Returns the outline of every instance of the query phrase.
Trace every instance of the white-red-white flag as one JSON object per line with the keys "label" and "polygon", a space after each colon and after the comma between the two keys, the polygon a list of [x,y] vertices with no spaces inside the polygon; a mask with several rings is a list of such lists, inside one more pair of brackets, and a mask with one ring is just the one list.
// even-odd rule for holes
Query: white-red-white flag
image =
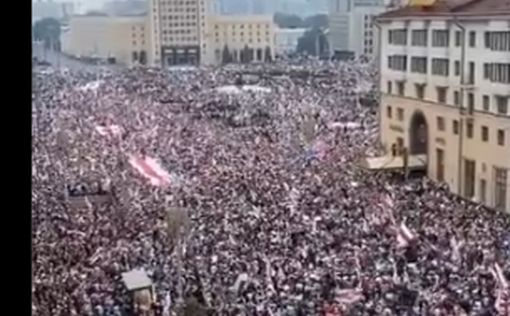
{"label": "white-red-white flag", "polygon": [[95,130],[102,136],[107,137],[116,137],[121,136],[122,132],[122,128],[118,125],[113,124],[104,126],[99,125],[95,126]]}
{"label": "white-red-white flag", "polygon": [[496,295],[495,308],[498,314],[498,316],[506,316],[510,315],[510,291],[508,288],[504,289],[505,288],[498,287],[496,291]]}
{"label": "white-red-white flag", "polygon": [[323,308],[324,312],[324,316],[341,316],[342,314],[338,306],[333,304],[326,304]]}
{"label": "white-red-white flag", "polygon": [[450,238],[450,243],[452,250],[452,259],[456,262],[460,261],[461,257],[460,250],[460,248],[462,248],[464,244],[464,242],[460,241],[460,242],[456,240],[456,239],[453,235],[451,239]]}
{"label": "white-red-white flag", "polygon": [[153,158],[146,156],[137,156],[131,155],[129,159],[129,163],[144,177],[148,179],[152,185],[157,186],[165,186],[170,184],[170,174]]}
{"label": "white-red-white flag", "polygon": [[505,277],[505,276],[502,269],[498,263],[494,263],[493,267],[490,270],[496,281],[497,281],[498,287],[505,289],[509,289],[509,284]]}
{"label": "white-red-white flag", "polygon": [[406,248],[412,240],[414,240],[416,237],[411,231],[405,224],[403,221],[397,231],[397,248]]}
{"label": "white-red-white flag", "polygon": [[364,297],[361,289],[360,288],[357,288],[353,289],[345,289],[339,290],[336,292],[335,299],[338,303],[347,306],[349,306],[363,299]]}

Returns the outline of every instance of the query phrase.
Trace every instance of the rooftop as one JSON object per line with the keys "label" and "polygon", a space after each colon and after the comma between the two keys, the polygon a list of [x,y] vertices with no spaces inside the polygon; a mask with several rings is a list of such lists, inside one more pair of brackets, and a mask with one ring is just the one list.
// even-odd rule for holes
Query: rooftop
{"label": "rooftop", "polygon": [[408,6],[384,13],[377,18],[382,19],[406,17],[448,16],[466,16],[489,15],[510,15],[510,0],[437,0],[432,6]]}

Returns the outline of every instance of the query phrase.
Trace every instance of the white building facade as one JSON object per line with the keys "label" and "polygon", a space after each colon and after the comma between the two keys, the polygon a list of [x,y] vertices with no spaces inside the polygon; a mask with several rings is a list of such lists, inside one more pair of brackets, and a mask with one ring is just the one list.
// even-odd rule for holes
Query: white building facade
{"label": "white building facade", "polygon": [[384,14],[377,19],[381,29],[381,53],[380,60],[382,97],[380,107],[381,140],[388,153],[393,145],[407,149],[411,155],[425,154],[427,158],[426,170],[430,178],[447,184],[450,190],[464,197],[501,210],[510,210],[510,110],[510,4],[497,0],[477,0],[449,10],[445,8],[406,8]]}
{"label": "white building facade", "polygon": [[375,56],[377,49],[377,29],[374,25],[374,17],[386,11],[385,0],[330,0],[329,5],[329,22],[330,36],[329,36],[331,55],[343,58],[365,56]]}
{"label": "white building facade", "polygon": [[149,24],[151,36],[151,49],[149,53],[155,64],[164,66],[181,65],[193,65],[200,64],[201,60],[205,59],[209,52],[206,44],[207,24],[207,19],[212,8],[212,2],[204,0],[188,0],[184,1],[166,0],[150,0],[149,5]]}

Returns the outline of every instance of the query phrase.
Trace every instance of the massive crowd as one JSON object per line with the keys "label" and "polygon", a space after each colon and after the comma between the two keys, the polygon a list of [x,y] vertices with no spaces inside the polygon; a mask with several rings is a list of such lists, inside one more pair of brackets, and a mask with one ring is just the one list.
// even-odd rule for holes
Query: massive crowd
{"label": "massive crowd", "polygon": [[[377,74],[369,64],[309,61],[296,65],[286,63],[189,70],[134,69],[108,73],[63,72],[35,74],[32,101],[33,129],[32,194],[33,272],[32,302],[33,316],[99,315],[110,316],[132,315],[134,309],[121,281],[121,272],[142,268],[147,271],[155,285],[158,305],[157,314],[172,315],[182,285],[182,297],[195,299],[215,315],[502,315],[509,300],[503,279],[510,279],[510,217],[452,196],[446,186],[423,179],[402,180],[400,176],[363,170],[355,164],[361,157],[379,154],[376,108],[360,104],[360,95],[370,90]],[[154,157],[172,177],[165,185],[151,183],[129,163],[132,156]],[[180,240],[184,248],[182,265],[177,263],[176,240],[171,240],[167,212],[176,209],[184,209],[190,222]],[[96,193],[113,192],[111,204],[87,203],[87,207],[71,207],[69,197]]]}

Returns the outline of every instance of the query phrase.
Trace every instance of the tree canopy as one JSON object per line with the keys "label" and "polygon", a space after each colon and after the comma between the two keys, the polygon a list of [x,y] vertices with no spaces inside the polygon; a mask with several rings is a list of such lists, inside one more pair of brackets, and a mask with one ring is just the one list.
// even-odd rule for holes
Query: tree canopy
{"label": "tree canopy", "polygon": [[329,49],[329,45],[327,37],[324,33],[321,28],[314,28],[305,32],[303,36],[298,40],[297,51],[299,53],[307,53],[308,55],[319,56],[323,56],[327,53]]}
{"label": "tree canopy", "polygon": [[35,40],[44,42],[46,47],[49,47],[52,42],[56,47],[58,44],[60,39],[61,27],[60,22],[53,18],[44,18],[34,23],[33,29],[33,35]]}
{"label": "tree canopy", "polygon": [[284,28],[327,28],[329,25],[328,20],[328,16],[325,14],[320,14],[309,16],[303,19],[299,16],[295,15],[291,15],[277,12],[274,16],[274,21],[279,27]]}

